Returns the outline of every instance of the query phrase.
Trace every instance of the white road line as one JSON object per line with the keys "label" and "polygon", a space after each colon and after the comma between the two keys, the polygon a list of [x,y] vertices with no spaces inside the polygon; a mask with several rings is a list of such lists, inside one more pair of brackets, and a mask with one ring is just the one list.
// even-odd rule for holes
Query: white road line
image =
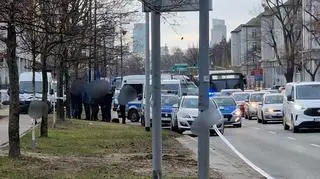
{"label": "white road line", "polygon": [[296,138],[290,137],[286,137],[291,140],[296,140]]}
{"label": "white road line", "polygon": [[257,130],[261,130],[261,128],[257,127],[252,127]]}
{"label": "white road line", "polygon": [[274,179],[273,177],[257,166],[252,162],[248,159],[233,146],[225,137],[221,134],[216,125],[214,125],[214,128],[216,132],[224,143],[240,158],[251,167],[259,173],[268,179]]}
{"label": "white road line", "polygon": [[315,147],[320,148],[320,145],[314,144],[310,144],[310,145]]}
{"label": "white road line", "polygon": [[277,133],[273,131],[269,131],[269,133],[274,134],[275,134]]}

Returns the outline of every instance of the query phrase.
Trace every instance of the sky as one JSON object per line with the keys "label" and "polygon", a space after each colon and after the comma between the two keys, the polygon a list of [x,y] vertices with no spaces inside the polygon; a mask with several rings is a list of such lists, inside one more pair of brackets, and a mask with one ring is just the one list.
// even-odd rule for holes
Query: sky
{"label": "sky", "polygon": [[[163,14],[162,22],[161,27],[161,45],[163,46],[166,44],[170,49],[176,47],[183,49],[187,49],[189,47],[198,45],[199,29],[199,20],[198,12],[178,12],[180,13],[167,14]],[[210,12],[210,30],[212,26],[212,18],[224,19],[226,23],[227,29],[227,39],[231,38],[230,37],[230,32],[238,26],[247,22],[253,17],[257,15],[261,12],[261,0],[213,0],[213,11]],[[143,18],[140,17],[140,22],[143,22]],[[141,12],[141,17],[144,15]],[[183,40],[180,38],[183,37]]]}

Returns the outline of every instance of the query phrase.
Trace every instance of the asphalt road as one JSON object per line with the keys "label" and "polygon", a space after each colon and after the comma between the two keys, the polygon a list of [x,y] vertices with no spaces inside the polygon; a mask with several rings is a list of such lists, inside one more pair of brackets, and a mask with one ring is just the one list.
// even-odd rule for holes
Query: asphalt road
{"label": "asphalt road", "polygon": [[[249,121],[247,120],[243,120],[243,128],[226,128],[224,136],[246,157],[257,166],[275,178],[296,179],[316,179],[320,178],[320,131],[307,131],[300,133],[293,133],[290,131],[283,130],[282,124],[257,124],[256,120]],[[210,147],[218,151],[227,157],[235,161],[239,161],[238,157],[223,143],[219,137],[210,137]]]}

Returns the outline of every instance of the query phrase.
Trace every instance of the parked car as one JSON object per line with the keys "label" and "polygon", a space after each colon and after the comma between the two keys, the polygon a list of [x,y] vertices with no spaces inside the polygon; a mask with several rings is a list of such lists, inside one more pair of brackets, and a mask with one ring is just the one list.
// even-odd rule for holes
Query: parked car
{"label": "parked car", "polygon": [[275,94],[271,94],[265,94],[263,98],[263,101],[260,107],[259,108],[257,118],[258,118],[256,122],[265,124],[269,121],[282,121],[283,119],[283,95],[279,94],[281,93]]}
{"label": "parked car", "polygon": [[236,127],[242,127],[241,112],[236,103],[236,102],[233,97],[229,96],[220,96],[218,97],[214,97],[210,98],[218,105],[218,107],[224,118],[224,124],[230,124]]}
{"label": "parked car", "polygon": [[[173,106],[174,104],[178,104],[180,100],[179,96],[174,94],[161,94],[161,118],[162,128],[166,128],[169,129],[171,128],[171,124],[172,116],[174,112],[175,108]],[[141,125],[144,126],[145,126],[145,121],[144,106],[143,108],[141,118]],[[150,106],[150,127],[152,124],[152,106]],[[151,105],[152,103],[152,98],[151,96]]]}
{"label": "parked car", "polygon": [[263,100],[263,95],[270,92],[252,92],[250,95],[248,103],[245,106],[245,118],[251,120],[255,117],[257,117],[258,109],[259,104],[261,104]]}
{"label": "parked car", "polygon": [[[196,119],[197,121],[198,115],[198,96],[183,96],[179,104],[175,104],[173,107],[177,109],[173,117],[171,125],[171,130],[175,131],[181,134],[185,131],[191,130],[191,126]],[[224,124],[222,120],[221,119],[221,123],[217,124],[217,127],[222,134],[224,133]],[[217,105],[212,101],[211,101],[219,114],[219,115],[222,119],[222,115],[218,109]],[[210,135],[215,135],[216,133],[213,127],[213,125],[210,129]]]}
{"label": "parked car", "polygon": [[220,91],[220,95],[223,96],[230,96],[235,92],[242,92],[242,90],[240,89],[223,89]]}
{"label": "parked car", "polygon": [[320,82],[295,82],[293,83],[288,83],[285,88],[284,100],[283,102],[284,118],[283,122],[284,130],[287,130],[291,129],[294,133],[299,132],[303,128],[320,128]]}
{"label": "parked car", "polygon": [[251,92],[234,92],[233,95],[232,95],[237,104],[238,105],[241,112],[241,116],[244,117],[245,113],[245,106],[248,101],[249,101],[250,93]]}

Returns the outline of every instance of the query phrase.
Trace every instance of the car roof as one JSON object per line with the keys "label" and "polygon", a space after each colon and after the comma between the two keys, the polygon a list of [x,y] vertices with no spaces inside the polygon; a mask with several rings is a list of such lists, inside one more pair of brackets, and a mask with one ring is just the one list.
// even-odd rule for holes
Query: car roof
{"label": "car roof", "polygon": [[199,97],[194,95],[190,95],[188,96],[183,96],[184,99],[194,99]]}
{"label": "car roof", "polygon": [[320,85],[320,82],[290,82],[292,83],[287,83],[287,85],[299,86],[304,85],[316,85],[314,84]]}
{"label": "car roof", "polygon": [[232,94],[241,94],[245,93],[246,94],[250,94],[252,92],[244,91],[242,92],[235,92]]}
{"label": "car roof", "polygon": [[229,98],[233,99],[233,97],[231,96],[214,96],[211,98],[215,99],[222,98]]}
{"label": "car roof", "polygon": [[223,89],[220,91],[239,91],[239,92],[243,90],[239,89]]}
{"label": "car roof", "polygon": [[266,93],[265,96],[283,96],[283,94],[279,93]]}
{"label": "car roof", "polygon": [[251,95],[254,94],[269,93],[271,92],[266,91],[254,91],[256,92],[251,92]]}

